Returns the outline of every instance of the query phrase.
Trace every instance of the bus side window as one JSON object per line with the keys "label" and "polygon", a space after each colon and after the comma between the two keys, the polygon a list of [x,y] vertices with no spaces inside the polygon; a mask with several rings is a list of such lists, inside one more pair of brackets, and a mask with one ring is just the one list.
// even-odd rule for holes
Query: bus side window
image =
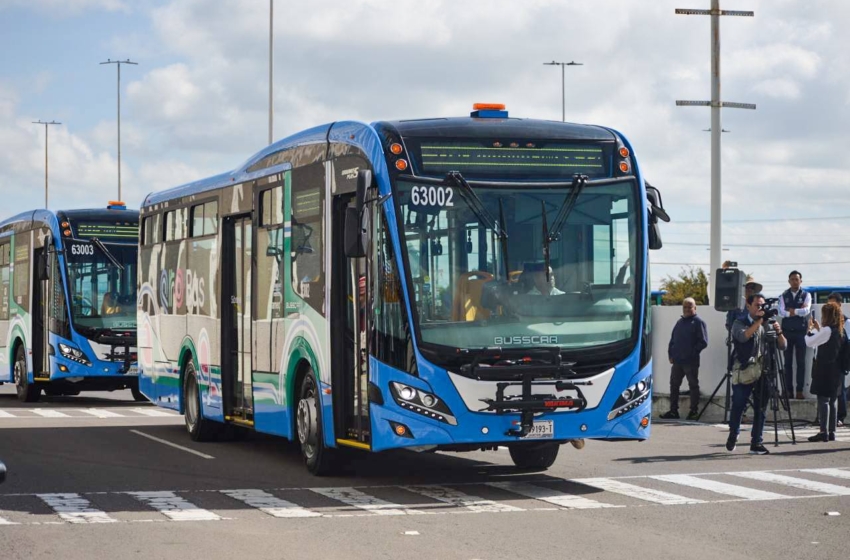
{"label": "bus side window", "polygon": [[10,285],[10,253],[11,245],[8,243],[0,245],[0,320],[9,320],[9,299],[10,295],[9,291]]}
{"label": "bus side window", "polygon": [[324,210],[325,192],[324,163],[318,163],[294,169],[292,173],[291,192],[291,234],[290,245],[292,289],[312,307],[324,316],[325,312],[325,286],[324,254],[325,250],[324,229]]}
{"label": "bus side window", "polygon": [[68,332],[67,312],[65,295],[64,290],[64,285],[59,267],[59,258],[53,258],[50,275],[53,280],[51,283],[52,289],[50,300],[50,321],[49,330],[60,335],[70,338],[70,332]]}
{"label": "bus side window", "polygon": [[17,306],[24,311],[29,311],[29,292],[30,254],[29,232],[17,235],[14,250],[13,296],[14,301]]}

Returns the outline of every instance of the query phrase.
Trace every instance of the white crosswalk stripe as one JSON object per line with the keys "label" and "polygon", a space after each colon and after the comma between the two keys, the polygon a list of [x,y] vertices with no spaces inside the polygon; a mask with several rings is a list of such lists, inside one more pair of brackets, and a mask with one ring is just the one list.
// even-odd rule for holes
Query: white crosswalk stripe
{"label": "white crosswalk stripe", "polygon": [[130,408],[129,410],[142,415],[153,417],[172,417],[176,414],[170,412],[156,408]]}
{"label": "white crosswalk stripe", "polygon": [[791,487],[834,495],[850,495],[850,488],[826,483],[798,478],[776,473],[761,471],[755,471],[751,472],[729,473],[735,476],[764,482],[768,482],[787,486]]}
{"label": "white crosswalk stripe", "polygon": [[574,495],[523,482],[495,482],[488,485],[498,488],[517,494],[569,509],[589,509],[623,507],[599,502],[584,497],[579,495]]}
{"label": "white crosswalk stripe", "polygon": [[[236,519],[244,509],[224,506],[229,516],[195,505],[199,498],[203,504],[203,496],[224,496],[271,517],[296,522],[298,518],[329,518],[359,516],[386,516],[600,509],[728,502],[732,498],[744,500],[784,500],[850,495],[850,470],[836,467],[774,471],[754,471],[634,476],[608,478],[600,477],[567,480],[550,478],[543,481],[500,481],[475,484],[408,485],[365,487],[296,488],[281,494],[285,490],[249,489],[174,491],[14,494],[0,494],[0,526],[29,525],[195,521]],[[107,513],[93,506],[92,502],[116,503],[107,495],[120,495],[133,498],[147,507],[152,515],[165,517],[157,519],[126,519],[126,514]],[[57,521],[30,520],[29,515],[44,514],[33,505],[38,502],[47,504],[57,516]],[[722,482],[718,477],[735,477],[741,485]],[[806,491],[806,495],[780,493],[789,488]],[[30,514],[21,508],[21,500],[32,505],[34,511]],[[659,482],[674,487],[673,491],[658,489]],[[411,493],[431,500],[410,500]],[[814,477],[830,477],[835,483],[818,480]],[[323,497],[328,502],[317,506],[317,496]],[[599,490],[588,497],[587,486]],[[539,503],[538,507],[530,506],[528,499]],[[718,495],[714,498],[706,498],[706,492]],[[521,508],[515,503],[522,498]],[[309,504],[300,503],[307,497]]]}
{"label": "white crosswalk stripe", "polygon": [[748,500],[763,500],[782,499],[789,498],[789,496],[721,482],[689,475],[661,475],[649,477],[658,480],[673,483],[736,497]]}
{"label": "white crosswalk stripe", "polygon": [[313,492],[356,508],[364,510],[377,515],[390,515],[423,514],[424,512],[413,509],[408,509],[403,506],[383,500],[365,493],[352,487],[338,487],[334,488],[311,488],[310,490]]}
{"label": "white crosswalk stripe", "polygon": [[40,419],[44,418],[53,419],[59,418],[72,420],[77,419],[91,419],[92,417],[101,419],[120,418],[179,418],[180,414],[174,411],[164,409],[139,407],[129,408],[123,408],[71,407],[60,408],[30,408],[0,409],[0,418],[17,419]]}
{"label": "white crosswalk stripe", "polygon": [[162,513],[162,514],[175,521],[199,521],[220,520],[221,517],[210,511],[200,508],[181,497],[177,496],[174,492],[166,491],[154,491],[152,492],[126,492],[131,496]]}
{"label": "white crosswalk stripe", "polygon": [[65,493],[63,494],[40,494],[37,496],[50,507],[64,520],[70,523],[114,523],[118,521],[110,517],[104,512],[91,507],[90,501],[75,493]]}
{"label": "white crosswalk stripe", "polygon": [[322,517],[321,513],[315,512],[297,505],[293,503],[279,498],[265,491],[256,489],[240,489],[236,490],[221,490],[220,492],[251,507],[258,509],[269,515],[280,518],[307,517]]}
{"label": "white crosswalk stripe", "polygon": [[80,411],[95,417],[100,418],[114,418],[123,417],[122,415],[111,411],[106,409],[90,408],[85,408],[83,409],[79,409]]}
{"label": "white crosswalk stripe", "polygon": [[493,512],[524,511],[523,509],[507,504],[503,504],[476,496],[470,495],[455,489],[444,486],[406,486],[405,489],[432,499],[462,508],[466,508],[470,511],[477,512]]}
{"label": "white crosswalk stripe", "polygon": [[603,490],[662,505],[697,504],[706,502],[703,500],[695,499],[666,492],[642,487],[616,479],[604,478],[590,478],[586,479],[578,479],[573,482],[597,488]]}
{"label": "white crosswalk stripe", "polygon": [[57,410],[51,409],[31,409],[33,413],[46,418],[68,418],[68,415],[63,412]]}
{"label": "white crosswalk stripe", "polygon": [[4,411],[5,410],[0,409],[0,418],[15,418],[17,417],[13,415],[8,412]]}

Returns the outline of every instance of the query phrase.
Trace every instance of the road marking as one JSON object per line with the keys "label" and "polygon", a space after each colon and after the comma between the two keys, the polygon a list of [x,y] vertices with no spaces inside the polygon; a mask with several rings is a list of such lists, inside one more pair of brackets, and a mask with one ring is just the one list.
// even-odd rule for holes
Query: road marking
{"label": "road marking", "polygon": [[521,508],[485,499],[443,486],[438,486],[403,486],[402,488],[438,501],[450,504],[457,507],[468,508],[470,511],[478,513],[483,512],[512,512],[525,511]]}
{"label": "road marking", "polygon": [[0,410],[0,418],[15,418],[17,417],[3,410]]}
{"label": "road marking", "polygon": [[842,469],[834,468],[817,468],[815,469],[801,469],[801,472],[805,472],[845,479],[850,479],[850,471]]}
{"label": "road marking", "polygon": [[9,525],[19,525],[19,523],[12,522],[2,517],[0,517],[0,526]]}
{"label": "road marking", "polygon": [[166,491],[154,491],[152,492],[125,492],[141,502],[155,509],[170,519],[177,521],[206,521],[221,520],[221,517],[210,511],[200,508],[181,497],[177,496],[174,492]]}
{"label": "road marking", "polygon": [[103,511],[93,508],[88,500],[75,493],[65,493],[61,494],[38,494],[37,496],[56,512],[65,522],[82,524],[91,523],[114,523],[118,521],[110,517]]}
{"label": "road marking", "polygon": [[334,500],[339,501],[356,508],[371,512],[377,515],[392,515],[423,514],[424,512],[418,510],[405,508],[404,506],[386,501],[367,494],[352,487],[337,487],[335,488],[310,488],[311,491]]}
{"label": "road marking", "polygon": [[57,410],[44,408],[46,409],[31,409],[31,412],[43,417],[48,418],[66,418],[70,417],[66,414]]}
{"label": "road marking", "polygon": [[706,503],[704,500],[695,499],[666,492],[642,487],[621,481],[604,478],[575,479],[573,482],[590,486],[603,490],[654,503],[665,505],[693,504]]}
{"label": "road marking", "polygon": [[[710,491],[716,493],[728,495],[749,500],[763,500],[786,499],[790,498],[791,496],[759,490],[696,477],[689,475],[660,475],[648,477],[653,479]],[[725,474],[735,474],[733,473],[722,473]]]}
{"label": "road marking", "polygon": [[173,417],[177,416],[174,412],[167,412],[163,410],[155,408],[130,408],[130,410],[139,414],[152,417]]}
{"label": "road marking", "polygon": [[488,485],[521,495],[569,509],[590,509],[626,507],[599,502],[577,495],[569,494],[544,487],[522,482],[493,482]]}
{"label": "road marking", "polygon": [[763,471],[755,471],[751,472],[747,472],[729,473],[734,476],[744,478],[783,485],[800,489],[824,493],[834,495],[850,496],[850,488],[827,483],[820,482]]}
{"label": "road marking", "polygon": [[93,408],[85,408],[83,409],[79,409],[80,411],[98,418],[109,418],[124,417],[123,415],[105,409]]}
{"label": "road marking", "polygon": [[321,513],[312,511],[277,497],[262,490],[254,489],[239,489],[235,490],[221,490],[220,492],[236,500],[240,501],[269,515],[280,518],[311,517],[322,517]]}
{"label": "road marking", "polygon": [[134,429],[129,430],[129,431],[136,434],[171,447],[193,454],[206,459],[215,459],[215,457],[200,452],[168,441],[145,433]]}

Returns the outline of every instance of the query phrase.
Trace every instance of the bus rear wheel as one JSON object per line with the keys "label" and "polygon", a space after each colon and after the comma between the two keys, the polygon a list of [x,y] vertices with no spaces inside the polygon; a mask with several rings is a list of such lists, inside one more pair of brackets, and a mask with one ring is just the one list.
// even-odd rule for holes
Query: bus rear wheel
{"label": "bus rear wheel", "polygon": [[16,350],[13,369],[17,395],[19,401],[29,403],[38,401],[42,390],[38,387],[29,383],[24,349],[23,345],[19,345]]}
{"label": "bus rear wheel", "polygon": [[144,394],[139,390],[138,386],[131,386],[131,393],[134,401],[139,402],[144,402],[148,401]]}
{"label": "bus rear wheel", "polygon": [[511,458],[516,466],[523,469],[547,469],[553,465],[557,457],[560,445],[556,443],[543,443],[541,444],[533,444],[513,445],[509,446],[509,451]]}
{"label": "bus rear wheel", "polygon": [[333,469],[332,450],[324,446],[320,400],[320,393],[311,367],[306,373],[301,384],[296,411],[296,431],[302,454],[308,471],[315,475],[320,476],[331,473]]}
{"label": "bus rear wheel", "polygon": [[187,431],[193,441],[203,442],[215,439],[218,431],[216,425],[210,420],[203,418],[201,406],[200,389],[194,364],[189,360],[184,369],[183,395],[184,409],[184,419]]}

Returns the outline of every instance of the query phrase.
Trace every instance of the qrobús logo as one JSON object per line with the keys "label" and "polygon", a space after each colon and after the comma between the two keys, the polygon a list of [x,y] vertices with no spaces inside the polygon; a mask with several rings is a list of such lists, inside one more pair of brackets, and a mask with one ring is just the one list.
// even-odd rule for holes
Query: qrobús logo
{"label": "qrob\u00fas logo", "polygon": [[494,338],[494,345],[499,346],[524,345],[558,344],[558,336],[536,335],[524,335],[522,336],[506,336],[504,337],[498,336]]}

